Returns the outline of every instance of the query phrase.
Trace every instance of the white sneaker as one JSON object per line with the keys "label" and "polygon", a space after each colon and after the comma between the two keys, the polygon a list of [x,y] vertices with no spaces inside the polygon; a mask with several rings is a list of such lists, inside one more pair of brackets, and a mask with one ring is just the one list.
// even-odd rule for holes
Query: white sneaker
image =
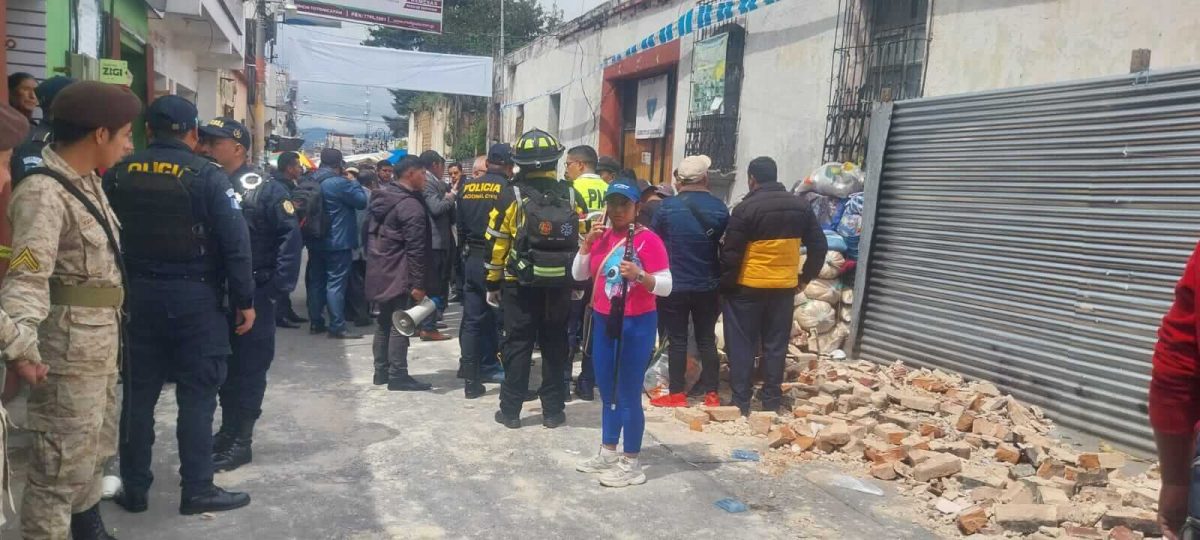
{"label": "white sneaker", "polygon": [[637,485],[644,484],[647,479],[640,465],[638,458],[630,458],[626,456],[621,456],[614,467],[600,477],[600,484],[607,487],[626,487],[632,485]]}
{"label": "white sneaker", "polygon": [[591,458],[578,464],[576,468],[577,471],[587,473],[600,473],[611,470],[617,464],[619,453],[601,446],[599,452]]}

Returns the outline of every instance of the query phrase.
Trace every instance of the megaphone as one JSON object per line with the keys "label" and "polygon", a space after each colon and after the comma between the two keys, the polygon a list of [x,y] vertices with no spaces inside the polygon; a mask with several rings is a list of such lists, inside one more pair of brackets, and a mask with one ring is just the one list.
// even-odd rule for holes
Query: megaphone
{"label": "megaphone", "polygon": [[392,324],[399,333],[410,338],[419,332],[419,326],[425,318],[436,312],[436,304],[427,296],[417,305],[404,311],[395,311],[392,315]]}

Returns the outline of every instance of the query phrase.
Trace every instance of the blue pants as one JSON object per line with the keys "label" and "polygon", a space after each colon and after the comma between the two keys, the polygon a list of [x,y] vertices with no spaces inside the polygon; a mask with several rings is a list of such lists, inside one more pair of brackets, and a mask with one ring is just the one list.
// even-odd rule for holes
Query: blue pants
{"label": "blue pants", "polygon": [[227,377],[219,392],[220,407],[227,418],[234,410],[240,418],[257,419],[261,414],[261,408],[267,384],[267,373],[274,357],[276,326],[270,323],[275,320],[276,300],[271,297],[278,294],[273,288],[259,287],[255,291],[254,303],[256,322],[248,333],[240,336],[236,335],[231,336],[232,354],[229,360]]}
{"label": "blue pants", "polygon": [[325,311],[327,302],[327,253],[318,246],[307,246],[308,258],[305,274],[306,300],[311,327],[315,330],[322,330],[326,329]]}
{"label": "blue pants", "polygon": [[483,265],[487,255],[485,249],[477,248],[469,251],[464,265],[465,281],[463,289],[463,315],[459,339],[467,380],[478,381],[480,377],[479,369],[495,364],[498,350],[498,321],[493,308],[486,303],[486,270]]}
{"label": "blue pants", "polygon": [[[605,331],[608,317],[593,311],[593,358],[596,383],[600,393],[603,406],[602,415],[602,444],[615,446],[624,434],[624,452],[632,454],[640,452],[645,423],[642,401],[643,382],[646,369],[654,347],[657,328],[657,312],[624,318],[621,339],[621,358],[616,360],[616,339],[609,339]],[[619,378],[616,382],[614,395],[614,370]]]}
{"label": "blue pants", "polygon": [[330,319],[328,330],[332,333],[340,333],[346,330],[345,312],[346,298],[348,287],[350,269],[353,261],[352,250],[334,250],[326,252],[326,274],[327,302]]}
{"label": "blue pants", "polygon": [[[178,408],[176,433],[179,447],[181,483],[184,497],[204,493],[212,487],[213,474],[212,453],[212,427],[218,389],[226,376],[226,359],[231,352],[229,319],[220,306],[220,290],[212,283],[134,278],[130,284],[127,305],[129,312],[128,328],[131,369],[125,390],[131,393],[130,410],[123,416],[120,455],[121,474],[127,490],[145,493],[155,479],[151,471],[152,449],[155,440],[154,411],[166,378],[170,375],[176,382],[175,391]],[[264,326],[271,326],[272,319],[264,319]]]}

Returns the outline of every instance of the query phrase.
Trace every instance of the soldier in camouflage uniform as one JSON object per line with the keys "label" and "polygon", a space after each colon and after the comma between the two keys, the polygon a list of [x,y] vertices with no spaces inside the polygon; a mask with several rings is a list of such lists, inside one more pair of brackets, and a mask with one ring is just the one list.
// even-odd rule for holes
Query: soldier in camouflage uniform
{"label": "soldier in camouflage uniform", "polygon": [[[27,354],[33,362],[44,362],[50,370],[45,383],[34,387],[28,400],[28,426],[34,437],[30,471],[20,513],[24,539],[110,539],[98,512],[103,464],[116,453],[118,409],[116,390],[119,356],[123,279],[115,237],[119,225],[94,170],[111,167],[132,150],[131,123],[141,110],[140,100],[125,88],[86,80],[66,87],[53,102],[53,144],[43,150],[44,168],[35,169],[16,182],[8,214],[13,226],[13,257],[0,294],[0,306],[19,332],[35,332],[39,346]],[[15,329],[0,329],[0,336]]]}

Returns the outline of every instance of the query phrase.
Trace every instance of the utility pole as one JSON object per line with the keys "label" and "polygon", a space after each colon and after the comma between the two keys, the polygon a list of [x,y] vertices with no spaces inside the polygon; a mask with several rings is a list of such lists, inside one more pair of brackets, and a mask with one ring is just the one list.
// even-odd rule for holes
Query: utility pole
{"label": "utility pole", "polygon": [[265,57],[265,27],[267,23],[267,13],[266,0],[257,0],[255,32],[255,89],[254,120],[252,157],[255,168],[263,163],[265,144],[265,106],[266,80]]}

